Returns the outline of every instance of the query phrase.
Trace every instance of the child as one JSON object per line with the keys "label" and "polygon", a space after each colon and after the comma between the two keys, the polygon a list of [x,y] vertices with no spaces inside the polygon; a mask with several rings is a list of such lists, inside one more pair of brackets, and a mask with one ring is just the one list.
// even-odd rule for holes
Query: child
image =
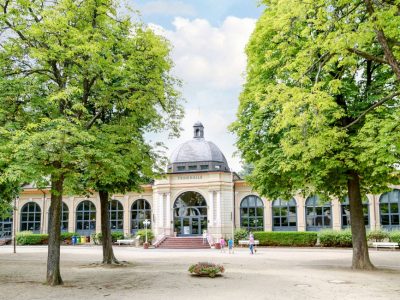
{"label": "child", "polygon": [[232,254],[234,253],[233,246],[233,240],[231,237],[228,241],[228,244],[229,254],[233,253]]}
{"label": "child", "polygon": [[221,249],[221,253],[224,252],[225,252],[225,241],[223,237],[221,237],[220,242]]}

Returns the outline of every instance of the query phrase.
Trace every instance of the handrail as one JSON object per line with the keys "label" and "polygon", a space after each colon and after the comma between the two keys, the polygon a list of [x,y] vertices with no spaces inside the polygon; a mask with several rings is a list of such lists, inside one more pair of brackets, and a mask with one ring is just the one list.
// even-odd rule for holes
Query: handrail
{"label": "handrail", "polygon": [[168,237],[164,234],[160,234],[162,235],[157,236],[157,238],[154,244],[152,245],[156,248]]}

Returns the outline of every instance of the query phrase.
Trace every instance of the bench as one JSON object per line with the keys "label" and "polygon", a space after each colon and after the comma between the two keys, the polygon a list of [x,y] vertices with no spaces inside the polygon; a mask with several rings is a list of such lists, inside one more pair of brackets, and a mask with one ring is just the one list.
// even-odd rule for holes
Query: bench
{"label": "bench", "polygon": [[117,240],[117,244],[119,245],[124,244],[130,245],[134,243],[134,240],[128,239],[124,239],[122,240]]}
{"label": "bench", "polygon": [[375,242],[371,245],[376,248],[377,251],[378,249],[379,248],[390,248],[394,249],[399,247],[399,243],[391,242]]}
{"label": "bench", "polygon": [[[240,246],[247,245],[249,245],[249,240],[239,240],[239,242],[238,242]],[[255,245],[259,245],[259,240],[255,240],[254,243]]]}

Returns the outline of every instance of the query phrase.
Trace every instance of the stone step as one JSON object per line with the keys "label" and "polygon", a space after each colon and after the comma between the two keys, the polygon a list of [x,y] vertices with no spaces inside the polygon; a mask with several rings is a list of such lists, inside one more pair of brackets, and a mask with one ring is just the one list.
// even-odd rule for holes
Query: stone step
{"label": "stone step", "polygon": [[167,237],[158,247],[158,248],[171,249],[208,249],[211,247],[207,244],[203,244],[203,239],[200,237]]}

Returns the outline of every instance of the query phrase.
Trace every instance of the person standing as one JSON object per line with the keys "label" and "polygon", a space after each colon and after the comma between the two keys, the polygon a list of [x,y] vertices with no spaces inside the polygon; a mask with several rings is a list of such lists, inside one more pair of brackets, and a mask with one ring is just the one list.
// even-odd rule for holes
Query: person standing
{"label": "person standing", "polygon": [[234,252],[233,247],[234,243],[232,238],[231,237],[228,241],[228,246],[229,254],[233,254]]}
{"label": "person standing", "polygon": [[250,254],[253,255],[254,253],[254,246],[255,242],[253,233],[250,232],[249,239],[249,244]]}
{"label": "person standing", "polygon": [[222,237],[221,236],[220,243],[221,249],[221,253],[224,252],[225,252],[225,243],[226,243],[224,238]]}

